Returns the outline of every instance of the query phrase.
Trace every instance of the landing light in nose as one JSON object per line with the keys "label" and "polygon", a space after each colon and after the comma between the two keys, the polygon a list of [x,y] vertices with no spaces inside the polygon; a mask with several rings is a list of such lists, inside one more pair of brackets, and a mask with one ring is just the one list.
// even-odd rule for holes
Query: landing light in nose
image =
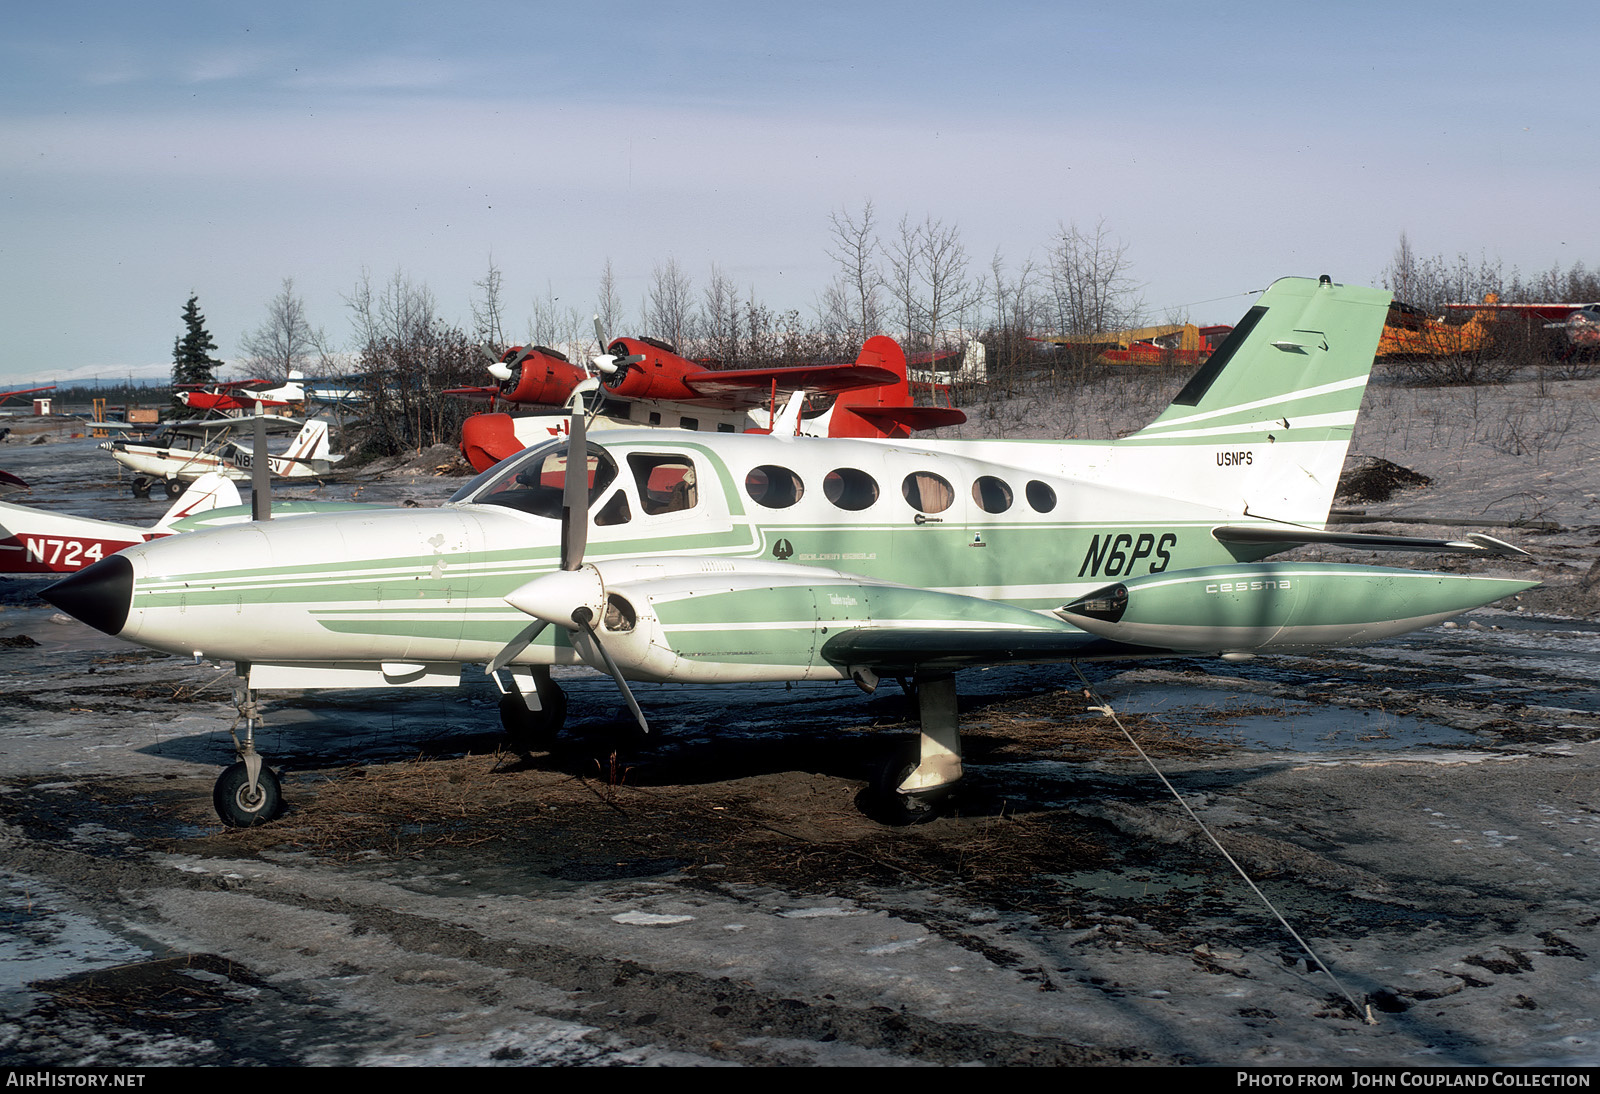
{"label": "landing light in nose", "polygon": [[132,563],[123,555],[113,555],[48,586],[40,592],[41,598],[66,613],[112,636],[120,633],[126,623],[130,608],[134,579]]}

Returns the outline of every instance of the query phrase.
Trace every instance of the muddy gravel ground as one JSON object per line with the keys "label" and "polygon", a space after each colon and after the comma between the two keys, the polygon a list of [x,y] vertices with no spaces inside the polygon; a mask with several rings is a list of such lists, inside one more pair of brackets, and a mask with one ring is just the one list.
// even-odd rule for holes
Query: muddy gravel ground
{"label": "muddy gravel ground", "polygon": [[[855,801],[876,763],[914,731],[907,701],[892,684],[867,697],[851,686],[638,689],[659,739],[638,747],[605,677],[569,672],[570,727],[556,751],[519,755],[501,748],[492,689],[285,693],[271,702],[259,745],[283,774],[289,813],[259,830],[224,831],[210,809],[211,780],[231,757],[229,668],[138,652],[42,607],[34,580],[0,580],[0,1058],[18,1064],[1412,1064],[1600,1064],[1595,1012],[1599,872],[1600,626],[1588,579],[1600,551],[1593,468],[1600,433],[1574,385],[1556,449],[1513,455],[1480,438],[1477,462],[1430,454],[1412,392],[1389,393],[1368,450],[1433,480],[1363,506],[1371,516],[1518,519],[1487,496],[1501,490],[1537,527],[1486,529],[1536,551],[1535,563],[1469,563],[1548,582],[1523,598],[1396,641],[1312,657],[1085,666],[1093,698],[1070,667],[969,672],[960,677],[968,777],[950,815],[916,828],[884,829],[861,815]],[[1103,700],[1334,975],[1330,979],[1261,904],[1100,709]],[[88,485],[58,457],[77,504],[153,520],[163,505],[119,500],[112,476]],[[422,473],[325,491],[435,501],[451,487]],[[43,504],[54,471],[21,466],[8,445],[0,464],[32,480]],[[1453,568],[1461,559],[1415,558],[1401,564]]]}

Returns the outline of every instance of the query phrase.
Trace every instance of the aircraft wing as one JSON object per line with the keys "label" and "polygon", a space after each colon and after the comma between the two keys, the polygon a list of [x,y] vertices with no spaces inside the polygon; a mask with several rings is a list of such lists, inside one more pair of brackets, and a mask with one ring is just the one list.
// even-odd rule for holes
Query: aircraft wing
{"label": "aircraft wing", "polygon": [[471,386],[443,389],[442,394],[464,398],[477,401],[492,401],[500,392],[499,386]]}
{"label": "aircraft wing", "polygon": [[881,676],[909,675],[919,672],[951,672],[970,667],[1168,655],[1171,650],[1131,645],[1101,638],[1061,622],[1051,627],[1049,617],[1040,617],[1048,626],[1035,630],[964,628],[959,625],[915,628],[870,627],[844,631],[829,638],[822,647],[822,655],[834,664],[869,667]]}
{"label": "aircraft wing", "polygon": [[252,385],[264,385],[270,381],[258,379],[242,379],[244,380],[214,381],[203,383],[194,383],[175,385],[178,390],[203,390],[209,388],[224,390],[229,390]]}
{"label": "aircraft wing", "polygon": [[[255,417],[247,415],[239,417],[195,419],[166,423],[164,428],[175,433],[193,436],[209,437],[215,434],[238,430],[247,432],[253,428]],[[269,415],[264,417],[269,432],[297,432],[304,427],[304,420]]]}
{"label": "aircraft wing", "polygon": [[747,407],[762,405],[770,398],[774,386],[781,393],[803,390],[826,394],[836,394],[844,391],[896,384],[901,379],[892,371],[874,366],[851,364],[830,364],[767,369],[707,371],[685,377],[683,383],[702,399],[720,406]]}

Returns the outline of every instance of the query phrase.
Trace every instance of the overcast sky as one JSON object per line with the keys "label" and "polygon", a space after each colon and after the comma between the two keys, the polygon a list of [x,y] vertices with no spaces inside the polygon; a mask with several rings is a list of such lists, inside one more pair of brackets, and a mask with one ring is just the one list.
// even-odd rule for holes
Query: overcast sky
{"label": "overcast sky", "polygon": [[592,311],[601,267],[611,260],[629,312],[636,315],[654,266],[673,257],[701,284],[712,262],[771,306],[810,312],[833,271],[827,256],[829,212],[873,200],[886,229],[903,214],[957,225],[975,267],[1040,258],[1061,223],[1105,224],[1125,245],[1153,317],[1182,309],[1196,322],[1233,322],[1249,303],[1242,295],[1288,273],[1376,284],[1403,230],[1420,254],[1470,252],[1528,271],[1600,261],[1600,150],[1593,8],[1589,5],[1110,3],[650,3],[78,3],[7,4],[0,48],[0,333],[0,385],[166,369],[186,297],[195,291],[223,357],[234,357],[285,277],[293,277],[314,322],[341,344],[352,334],[343,300],[366,268],[380,281],[398,270],[434,291],[443,316],[468,326],[473,288],[492,260],[503,272],[513,330],[524,329],[536,295]]}

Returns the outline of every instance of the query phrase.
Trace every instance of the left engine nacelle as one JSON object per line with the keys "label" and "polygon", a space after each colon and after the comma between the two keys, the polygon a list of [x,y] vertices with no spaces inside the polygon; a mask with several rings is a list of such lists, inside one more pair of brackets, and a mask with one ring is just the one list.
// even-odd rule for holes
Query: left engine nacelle
{"label": "left engine nacelle", "polygon": [[[500,397],[508,402],[559,406],[564,404],[575,386],[588,376],[584,369],[571,363],[557,351],[535,346],[512,368],[510,376],[500,382]],[[523,347],[512,347],[501,360],[512,361],[522,352]]]}

